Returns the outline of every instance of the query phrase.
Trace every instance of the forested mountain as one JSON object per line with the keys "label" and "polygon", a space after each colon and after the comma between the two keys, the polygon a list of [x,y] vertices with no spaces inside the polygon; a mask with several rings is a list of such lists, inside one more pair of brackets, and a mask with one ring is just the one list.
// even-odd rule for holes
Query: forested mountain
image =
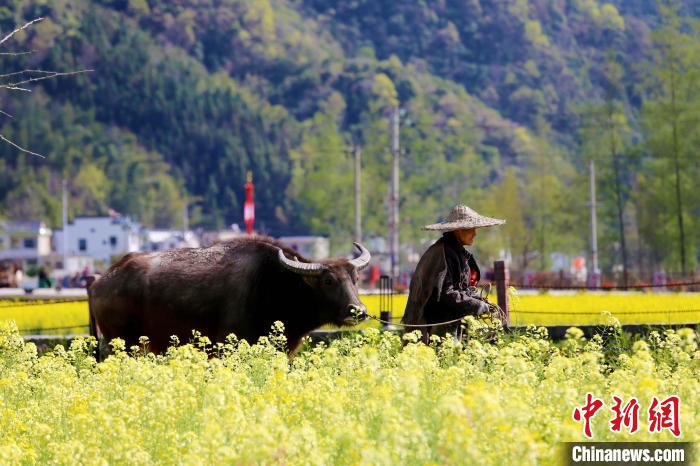
{"label": "forested mountain", "polygon": [[5,74],[21,70],[94,71],[38,82],[31,92],[3,92],[1,135],[47,157],[43,159],[0,144],[0,215],[9,218],[45,218],[53,226],[60,226],[60,179],[69,178],[72,201],[70,216],[104,214],[109,207],[153,226],[178,226],[187,201],[193,223],[210,229],[241,221],[245,173],[252,170],[256,184],[257,226],[269,234],[310,233],[330,235],[335,251],[346,252],[353,225],[353,178],[350,145],[361,145],[363,160],[363,228],[366,235],[386,236],[390,146],[388,114],[395,105],[402,107],[401,239],[414,244],[431,237],[418,229],[444,215],[456,201],[466,202],[490,215],[508,218],[508,226],[478,241],[484,258],[509,250],[517,269],[545,269],[551,251],[582,253],[588,248],[587,169],[591,156],[598,162],[601,261],[607,272],[624,263],[641,276],[662,265],[672,272],[689,274],[698,260],[700,200],[693,192],[697,171],[698,82],[695,78],[699,44],[695,20],[700,8],[690,0],[676,4],[626,0],[450,0],[426,1],[356,0],[345,2],[307,0],[17,0],[0,2],[0,30],[4,35],[32,18],[46,18],[2,44],[3,52],[35,51],[30,54],[0,56]]}

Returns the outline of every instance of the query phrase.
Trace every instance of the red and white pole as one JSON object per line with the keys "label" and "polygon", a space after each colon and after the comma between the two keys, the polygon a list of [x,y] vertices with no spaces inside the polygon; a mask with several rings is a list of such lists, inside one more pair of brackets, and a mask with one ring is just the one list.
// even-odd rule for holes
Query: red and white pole
{"label": "red and white pole", "polygon": [[252,234],[254,225],[255,215],[254,190],[254,185],[252,181],[252,172],[248,171],[246,176],[247,180],[244,186],[245,188],[246,197],[244,205],[244,222],[247,234]]}

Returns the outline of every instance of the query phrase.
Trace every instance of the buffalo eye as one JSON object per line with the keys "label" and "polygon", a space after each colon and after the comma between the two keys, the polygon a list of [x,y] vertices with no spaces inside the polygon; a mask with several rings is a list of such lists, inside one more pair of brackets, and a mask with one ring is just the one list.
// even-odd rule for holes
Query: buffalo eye
{"label": "buffalo eye", "polygon": [[332,281],[331,277],[328,276],[323,279],[324,286],[325,285],[329,286],[333,284],[333,279]]}

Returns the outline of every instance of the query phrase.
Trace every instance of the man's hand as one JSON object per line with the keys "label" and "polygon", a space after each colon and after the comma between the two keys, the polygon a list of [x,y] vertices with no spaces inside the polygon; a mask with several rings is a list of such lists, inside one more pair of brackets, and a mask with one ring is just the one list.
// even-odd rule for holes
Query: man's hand
{"label": "man's hand", "polygon": [[482,300],[479,304],[479,308],[477,310],[476,316],[479,317],[485,314],[491,314],[491,309],[490,305],[486,302]]}

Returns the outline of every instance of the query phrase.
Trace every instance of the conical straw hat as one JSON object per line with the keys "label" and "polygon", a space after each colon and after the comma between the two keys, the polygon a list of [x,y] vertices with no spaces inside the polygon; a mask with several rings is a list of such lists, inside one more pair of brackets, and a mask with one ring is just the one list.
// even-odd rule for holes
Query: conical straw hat
{"label": "conical straw hat", "polygon": [[505,220],[487,217],[480,214],[465,205],[460,204],[455,206],[450,213],[445,221],[438,223],[427,225],[423,227],[424,230],[443,231],[452,231],[460,229],[465,229],[486,227],[504,224]]}

